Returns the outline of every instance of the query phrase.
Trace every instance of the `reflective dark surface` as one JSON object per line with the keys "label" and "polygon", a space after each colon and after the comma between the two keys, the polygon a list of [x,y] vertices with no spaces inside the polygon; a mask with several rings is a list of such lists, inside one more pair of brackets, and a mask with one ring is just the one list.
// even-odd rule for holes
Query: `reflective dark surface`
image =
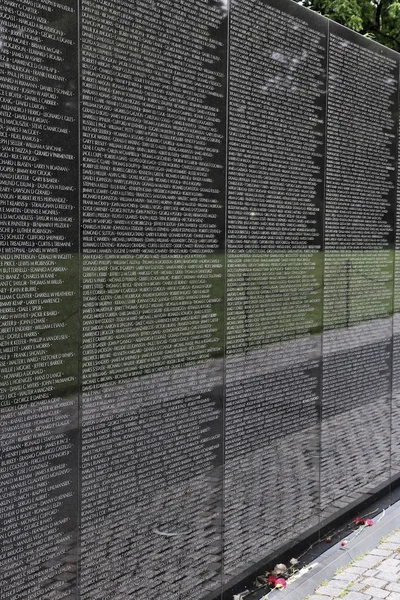
{"label": "reflective dark surface", "polygon": [[397,191],[399,56],[287,0],[196,0],[109,1],[37,0],[32,3],[6,0],[0,10],[1,105],[0,194],[0,289],[1,315],[0,444],[1,596],[8,600],[119,600],[161,597],[176,600],[213,600],[275,554],[388,484],[400,475],[400,400],[399,283]]}
{"label": "reflective dark surface", "polygon": [[277,534],[282,546],[305,530],[319,524],[319,474],[322,302],[322,220],[324,177],[324,130],[326,75],[326,25],[312,13],[293,6],[292,14],[282,14],[277,1],[266,9],[265,2],[244,2],[235,3],[231,10],[228,179],[226,425],[224,574],[226,582],[263,559],[275,547]]}
{"label": "reflective dark surface", "polygon": [[[392,361],[395,198],[396,192],[396,158],[398,115],[398,59],[393,53],[332,23],[330,30],[327,130],[327,153],[325,219],[324,305],[322,433],[321,512],[323,518],[374,490],[389,479],[391,455],[391,432],[390,428]],[[344,428],[352,434],[343,436]]]}
{"label": "reflective dark surface", "polygon": [[151,596],[200,599],[217,594],[221,583],[222,448],[223,396],[224,243],[225,55],[226,20],[218,3],[150,2],[144,0],[115,7],[108,2],[83,2],[83,123],[83,223],[82,498],[81,529],[82,550],[80,590],[84,598],[147,598]]}
{"label": "reflective dark surface", "polygon": [[0,9],[1,106],[0,111],[0,201],[2,217],[0,231],[0,300],[1,306],[0,433],[1,597],[7,600],[76,597],[78,509],[78,499],[79,275],[78,264],[79,234],[77,9],[74,1],[35,3],[23,1],[3,4]]}

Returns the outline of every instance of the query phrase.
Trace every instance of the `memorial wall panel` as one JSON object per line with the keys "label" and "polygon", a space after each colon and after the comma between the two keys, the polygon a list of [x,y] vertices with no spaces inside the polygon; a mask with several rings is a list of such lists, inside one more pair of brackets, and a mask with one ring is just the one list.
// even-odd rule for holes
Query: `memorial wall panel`
{"label": "memorial wall panel", "polygon": [[79,286],[77,262],[78,240],[78,156],[77,15],[76,1],[65,0],[63,5],[51,0],[34,3],[23,0],[2,3],[0,10],[0,174],[0,302],[1,310],[0,343],[2,351],[0,365],[0,520],[2,532],[0,546],[0,584],[2,600],[15,600],[19,598],[59,600],[76,591],[77,552],[76,543],[77,530],[78,462],[77,432],[78,426],[78,296]]}
{"label": "memorial wall panel", "polygon": [[[389,480],[391,433],[387,425],[390,419],[391,395],[394,220],[396,185],[396,155],[398,108],[398,65],[394,53],[332,23],[330,30],[328,85],[326,193],[325,222],[323,371],[321,501],[322,517],[327,517],[377,488]],[[343,436],[344,429],[353,432],[350,436]]]}
{"label": "memorial wall panel", "polygon": [[246,0],[232,5],[230,26],[227,279],[227,360],[226,365],[225,524],[224,573],[226,582],[242,574],[271,553],[278,537],[282,545],[303,531],[317,525],[319,520],[319,433],[322,306],[322,218],[324,179],[324,140],[326,49],[326,23],[288,2],[281,11],[281,3]]}
{"label": "memorial wall panel", "polygon": [[[394,281],[393,314],[393,344],[391,394],[392,398],[390,415],[391,419],[391,441],[390,464],[390,473],[392,481],[398,479],[400,472],[400,258],[399,254],[400,248],[399,236],[400,226],[400,211],[398,208],[400,201],[400,188],[397,177],[396,184],[395,236],[394,251],[395,251],[394,262]],[[397,175],[399,172],[399,152],[397,148]],[[399,117],[399,104],[397,107],[397,120]],[[397,69],[400,74],[400,62]],[[398,141],[400,134],[400,129],[398,129]]]}
{"label": "memorial wall panel", "polygon": [[81,595],[90,598],[147,598],[203,599],[217,595],[221,585],[221,568],[223,345],[223,246],[224,242],[225,58],[226,16],[218,2],[147,1],[113,3],[83,0],[83,22],[83,222],[82,498],[81,531],[82,540]]}
{"label": "memorial wall panel", "polygon": [[32,0],[4,0],[0,7],[0,347],[0,569],[2,600],[149,600],[213,600],[283,550],[400,475],[400,262],[394,254],[399,245],[398,177],[399,55],[288,0]]}

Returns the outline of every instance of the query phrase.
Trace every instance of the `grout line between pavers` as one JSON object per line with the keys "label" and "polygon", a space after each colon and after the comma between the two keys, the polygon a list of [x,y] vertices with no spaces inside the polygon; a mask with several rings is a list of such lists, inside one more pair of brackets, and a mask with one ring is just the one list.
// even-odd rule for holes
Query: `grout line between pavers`
{"label": "grout line between pavers", "polygon": [[[321,556],[317,567],[292,584],[285,591],[285,597],[280,600],[305,600],[308,596],[316,595],[316,590],[324,580],[332,580],[339,568],[345,570],[351,567],[350,563],[357,560],[359,556],[374,549],[382,543],[383,538],[392,534],[399,528],[400,516],[400,501],[388,508],[383,514],[383,518],[372,527],[365,530],[345,547],[341,547],[339,543]],[[278,596],[281,592],[273,591],[268,596],[268,600],[277,600]],[[366,567],[366,570],[371,570],[376,566],[380,565],[387,557],[382,557],[382,561],[371,567]],[[397,551],[393,549],[393,554]],[[313,561],[313,565],[318,561]]]}

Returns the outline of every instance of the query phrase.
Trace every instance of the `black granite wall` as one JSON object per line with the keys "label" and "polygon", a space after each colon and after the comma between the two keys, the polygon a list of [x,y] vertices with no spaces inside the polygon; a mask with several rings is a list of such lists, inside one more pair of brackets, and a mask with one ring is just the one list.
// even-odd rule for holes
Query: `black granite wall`
{"label": "black granite wall", "polygon": [[398,217],[398,155],[399,55],[288,0],[139,0],[4,0],[0,8],[0,342],[0,447],[1,597],[5,600],[146,600],[157,597],[173,600],[213,600],[286,545],[309,534],[400,476],[400,393]]}

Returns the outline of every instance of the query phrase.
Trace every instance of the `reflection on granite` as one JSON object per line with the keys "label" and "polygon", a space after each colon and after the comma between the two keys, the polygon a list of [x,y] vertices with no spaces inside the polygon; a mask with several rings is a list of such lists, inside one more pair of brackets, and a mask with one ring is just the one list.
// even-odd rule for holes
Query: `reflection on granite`
{"label": "reflection on granite", "polygon": [[177,369],[116,384],[107,383],[83,394],[82,457],[82,516],[81,521],[82,561],[81,590],[99,600],[105,592],[120,600],[133,592],[144,598],[149,592],[179,596],[189,592],[196,598],[204,597],[204,590],[217,590],[220,581],[221,561],[221,495],[222,491],[221,452],[221,370],[210,364],[184,371]]}
{"label": "reflection on granite", "polygon": [[398,55],[287,0],[143,0],[115,2],[108,0],[19,1],[5,0],[0,8],[0,57],[3,65],[0,119],[5,131],[0,156],[0,205],[5,215],[0,232],[1,373],[0,388],[0,441],[1,595],[4,600],[149,600],[214,600],[229,585],[252,572],[253,566],[400,476],[400,372],[399,261],[394,259],[398,126]]}

